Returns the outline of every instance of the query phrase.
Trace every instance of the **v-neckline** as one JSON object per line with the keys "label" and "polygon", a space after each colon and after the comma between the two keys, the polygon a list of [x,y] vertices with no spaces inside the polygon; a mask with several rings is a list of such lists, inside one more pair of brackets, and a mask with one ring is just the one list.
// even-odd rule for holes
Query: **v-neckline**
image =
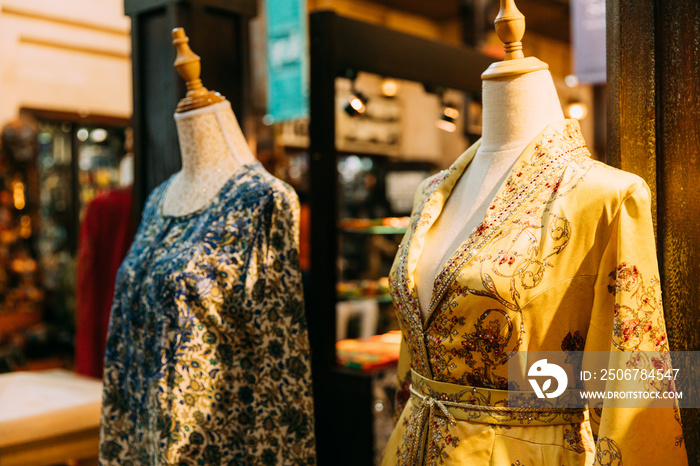
{"label": "v-neckline", "polygon": [[[560,134],[571,120],[564,120],[547,126],[531,140],[515,160],[490,201],[481,221],[466,237],[439,267],[433,282],[428,310],[424,316],[417,295],[417,286],[415,282],[415,271],[424,247],[427,234],[439,218],[453,190],[473,160],[481,144],[480,138],[456,160],[438,187],[430,194],[421,211],[419,224],[413,232],[409,247],[406,273],[411,293],[415,300],[415,308],[412,312],[417,312],[423,333],[428,328],[449,284],[453,280],[454,270],[460,271],[488,242],[490,238],[519,211],[522,204],[514,203],[499,205],[499,201],[503,199],[508,189],[512,192],[518,189],[511,185],[516,184],[515,178],[520,178],[521,165],[528,154],[535,152],[547,133],[553,130]],[[515,200],[527,197],[522,193],[518,193]],[[427,221],[423,221],[424,215],[428,217]],[[419,241],[412,241],[419,236]]]}
{"label": "v-neckline", "polygon": [[[457,169],[449,176],[455,180],[451,183],[445,183],[432,193],[431,197],[440,192],[443,196],[442,200],[431,214],[431,221],[419,232],[417,228],[413,235],[421,234],[423,240],[414,252],[416,256],[411,270],[406,272],[410,275],[413,286],[412,293],[416,293],[416,306],[424,332],[428,327],[441,299],[440,289],[446,273],[452,265],[461,259],[465,258],[465,249],[469,250],[466,257],[472,258],[483,247],[483,243],[476,250],[465,247],[473,242],[478,237],[483,237],[483,232],[487,229],[485,225],[489,217],[489,211],[494,209],[496,201],[501,198],[516,167],[520,165],[523,155],[528,152],[532,141],[517,157],[488,203],[484,203],[488,206],[482,216],[481,220],[450,254],[446,256],[445,261],[441,260],[432,284],[428,309],[425,315],[422,310],[417,295],[417,286],[415,282],[415,272],[422,253],[425,248],[425,240],[428,234],[440,217],[454,189],[471,164],[481,144],[481,139],[478,139],[455,163]],[[459,163],[463,156],[465,160]],[[507,221],[510,216],[502,221]]]}
{"label": "v-neckline", "polygon": [[[479,146],[476,142],[456,160],[450,168],[429,179],[423,184],[411,218],[411,225],[402,242],[390,275],[392,294],[408,351],[411,355],[411,366],[424,377],[431,377],[432,371],[426,341],[432,324],[439,315],[440,304],[457,276],[477,254],[500,232],[538,199],[548,202],[557,197],[563,171],[572,158],[582,151],[588,155],[577,120],[564,120],[549,125],[530,142],[516,160],[506,178],[492,199],[483,221],[454,252],[434,280],[430,310],[424,320],[418,301],[414,274],[417,260],[422,252],[425,234],[439,216],[455,184],[471,161]],[[510,308],[510,303],[504,301],[500,303]],[[492,287],[494,283],[483,283],[487,287]]]}

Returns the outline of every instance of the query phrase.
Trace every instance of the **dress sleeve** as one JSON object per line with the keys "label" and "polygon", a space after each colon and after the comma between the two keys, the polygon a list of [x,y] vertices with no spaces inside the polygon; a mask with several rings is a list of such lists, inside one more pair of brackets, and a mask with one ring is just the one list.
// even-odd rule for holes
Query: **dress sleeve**
{"label": "dress sleeve", "polygon": [[274,464],[315,464],[315,441],[310,352],[299,265],[299,203],[295,192],[280,189],[276,194],[272,209],[262,272],[255,284],[254,292],[261,300],[259,323],[261,327],[261,348],[263,363],[257,369],[259,377],[259,400],[262,412],[267,413],[260,445],[268,445],[262,450],[263,457],[275,458]]}
{"label": "dress sleeve", "polygon": [[[605,352],[608,368],[655,369],[655,364],[665,360],[668,370],[668,345],[663,310],[648,187],[640,179],[626,190],[611,226],[610,236],[602,255],[595,284],[592,314],[585,351]],[[589,402],[592,428],[597,437],[595,465],[620,464],[649,464],[688,465],[677,402],[669,401],[662,407],[647,407],[647,400],[623,402],[613,399],[598,400]],[[672,381],[644,380],[640,377],[631,382],[615,380],[599,381],[596,389],[611,393],[633,390],[668,392],[676,390]],[[587,383],[586,390],[592,389]]]}

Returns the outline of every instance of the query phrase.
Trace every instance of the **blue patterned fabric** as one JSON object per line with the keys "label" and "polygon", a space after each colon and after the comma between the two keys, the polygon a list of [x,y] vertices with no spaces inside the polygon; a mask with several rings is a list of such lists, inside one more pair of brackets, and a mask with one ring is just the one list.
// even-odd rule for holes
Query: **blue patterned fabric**
{"label": "blue patterned fabric", "polygon": [[256,163],[241,167],[206,208],[185,216],[162,216],[161,207],[170,179],[156,188],[147,201],[140,228],[129,252],[119,271],[106,348],[100,450],[100,464],[143,465],[250,465],[315,464],[315,448],[309,350],[298,260],[298,199],[293,190]]}

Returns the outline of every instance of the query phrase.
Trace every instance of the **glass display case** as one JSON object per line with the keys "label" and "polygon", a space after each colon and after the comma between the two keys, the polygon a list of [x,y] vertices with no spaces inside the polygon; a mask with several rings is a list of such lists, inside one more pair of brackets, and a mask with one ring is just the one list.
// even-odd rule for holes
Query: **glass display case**
{"label": "glass display case", "polygon": [[[114,188],[119,182],[119,164],[124,152],[125,133],[127,121],[110,118],[81,118],[77,115],[28,110],[22,113],[34,126],[33,156],[28,166],[23,170],[32,180],[6,179],[2,184],[14,194],[7,199],[0,199],[3,205],[2,212],[26,212],[19,217],[16,234],[25,236],[21,250],[27,252],[21,257],[13,257],[14,269],[22,268],[23,281],[9,287],[13,292],[36,297],[31,308],[13,304],[17,299],[5,301],[0,310],[0,371],[48,367],[69,367],[72,363],[75,304],[75,259],[82,215],[90,201],[102,192]],[[17,197],[26,198],[27,205],[19,210]]]}

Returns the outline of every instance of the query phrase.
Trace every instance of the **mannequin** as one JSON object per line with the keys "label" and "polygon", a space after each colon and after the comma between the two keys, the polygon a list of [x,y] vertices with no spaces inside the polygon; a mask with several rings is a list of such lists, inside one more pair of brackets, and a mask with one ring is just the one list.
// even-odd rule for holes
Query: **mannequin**
{"label": "mannequin", "polygon": [[174,42],[178,47],[178,56],[175,65],[183,78],[187,81],[188,93],[174,115],[176,123],[182,159],[182,168],[171,181],[163,203],[162,214],[172,216],[181,216],[190,214],[206,206],[231,176],[242,166],[255,163],[256,160],[245,139],[229,102],[217,93],[211,93],[203,87],[198,77],[199,58],[190,51],[183,29],[179,28],[173,32]]}
{"label": "mannequin", "polygon": [[172,33],[179,52],[175,65],[187,84],[187,96],[179,102],[175,117],[181,146],[182,170],[155,188],[144,206],[141,225],[117,275],[104,360],[100,464],[316,464],[309,348],[298,259],[299,201],[292,188],[266,171],[250,151],[227,100],[203,87],[199,75],[199,58],[190,50],[182,28]]}
{"label": "mannequin", "polygon": [[[670,400],[658,409],[648,409],[648,403],[623,406],[609,399],[581,403],[580,387],[607,392],[650,391],[643,381],[623,388],[621,381],[605,380],[598,387],[577,377],[576,358],[587,352],[602,352],[608,368],[650,370],[668,351],[648,187],[641,178],[591,159],[577,120],[564,120],[547,66],[533,57],[523,58],[521,41],[525,21],[511,0],[502,0],[495,27],[505,45],[506,57],[483,73],[484,137],[457,158],[450,168],[425,180],[416,192],[410,225],[401,243],[388,280],[403,337],[398,365],[397,422],[386,449],[382,465],[510,465],[573,466],[616,464],[687,465],[677,401]],[[568,383],[544,398],[529,390],[527,381],[544,350],[562,358],[555,363],[568,374]],[[673,391],[672,381],[658,391]]]}
{"label": "mannequin", "polygon": [[447,258],[482,220],[488,205],[505,179],[515,161],[532,139],[546,126],[564,118],[551,75],[548,70],[523,71],[523,73],[483,80],[483,130],[480,145],[470,163],[454,188],[439,217],[427,233],[424,248],[416,268],[417,290],[423,316],[426,319],[433,288],[433,281],[430,277],[435,277]]}
{"label": "mannequin", "polygon": [[209,106],[174,115],[179,139],[182,161],[182,168],[172,180],[164,200],[163,215],[178,216],[187,215],[206,206],[225,183],[241,166],[257,162],[244,138],[229,102],[225,101]]}

